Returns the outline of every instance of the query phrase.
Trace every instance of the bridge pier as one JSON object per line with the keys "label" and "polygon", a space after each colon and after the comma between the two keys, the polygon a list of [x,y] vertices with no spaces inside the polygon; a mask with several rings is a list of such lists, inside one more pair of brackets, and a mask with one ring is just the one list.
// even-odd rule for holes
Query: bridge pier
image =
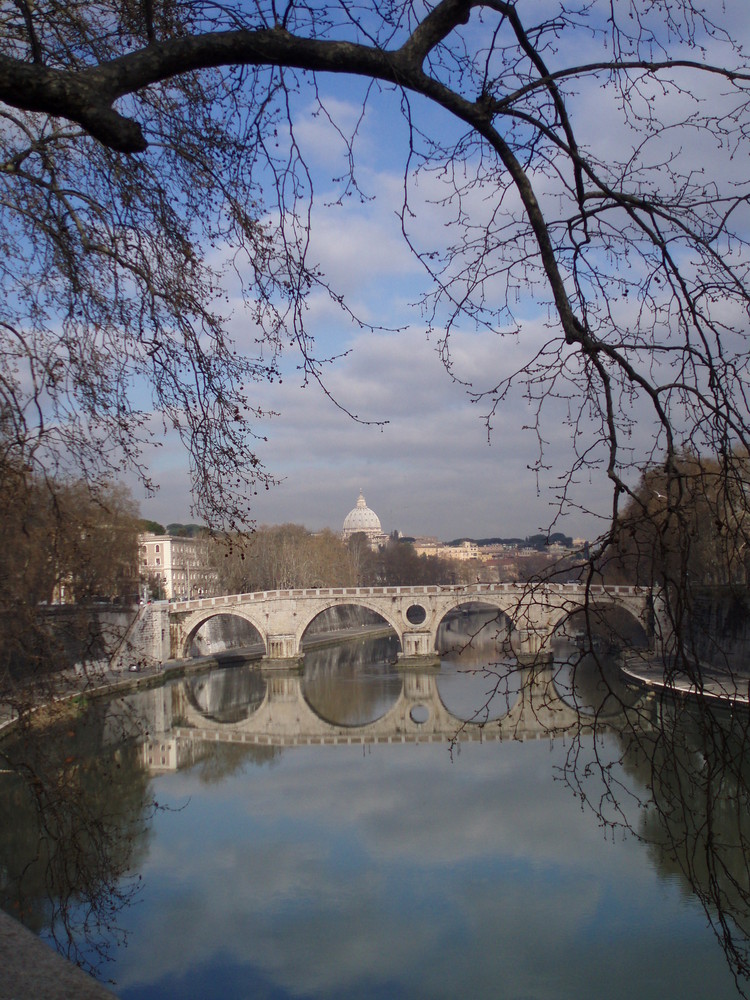
{"label": "bridge pier", "polygon": [[303,658],[295,636],[287,634],[267,636],[266,653],[261,662],[264,667],[278,667],[291,668],[301,665]]}
{"label": "bridge pier", "polygon": [[653,593],[651,603],[650,629],[648,629],[649,648],[651,653],[657,656],[664,657],[669,649],[674,639],[674,631],[667,604],[666,597],[663,590]]}
{"label": "bridge pier", "polygon": [[398,655],[398,663],[402,666],[417,666],[422,667],[440,665],[440,655],[435,651],[432,633],[427,631],[416,632],[410,631],[403,633],[401,638],[402,650]]}
{"label": "bridge pier", "polygon": [[511,647],[519,663],[525,664],[550,661],[554,657],[550,641],[552,633],[549,629],[519,628],[512,632],[511,639]]}

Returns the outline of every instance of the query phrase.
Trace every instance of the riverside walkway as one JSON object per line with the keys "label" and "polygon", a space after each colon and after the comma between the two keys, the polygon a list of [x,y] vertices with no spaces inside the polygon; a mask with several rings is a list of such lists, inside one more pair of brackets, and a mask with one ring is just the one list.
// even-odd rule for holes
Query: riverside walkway
{"label": "riverside walkway", "polygon": [[703,698],[711,702],[748,707],[750,703],[750,672],[717,668],[707,664],[700,664],[700,677],[692,676],[684,671],[669,669],[659,657],[624,656],[621,669],[627,679],[639,685],[663,693],[680,697]]}

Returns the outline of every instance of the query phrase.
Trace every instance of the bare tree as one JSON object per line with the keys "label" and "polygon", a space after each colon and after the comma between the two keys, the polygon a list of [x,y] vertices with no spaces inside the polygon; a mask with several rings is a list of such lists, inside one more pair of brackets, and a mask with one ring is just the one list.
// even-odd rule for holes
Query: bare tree
{"label": "bare tree", "polygon": [[[366,81],[362,115],[385,93],[395,92],[406,126],[400,218],[405,239],[431,280],[422,304],[428,329],[437,331],[444,364],[454,378],[450,335],[466,324],[523,343],[527,307],[547,309],[548,336],[532,345],[515,370],[466,389],[486,411],[488,431],[502,402],[519,390],[530,400],[540,450],[531,465],[546,474],[544,407],[562,407],[572,438],[572,462],[557,483],[557,511],[586,505],[577,487],[582,478],[601,473],[611,482],[611,503],[587,566],[593,583],[635,510],[655,527],[678,524],[688,538],[697,524],[686,512],[685,454],[716,462],[723,484],[713,493],[728,518],[712,531],[718,540],[744,535],[748,438],[748,143],[750,64],[720,3],[583,0],[532,7],[503,0],[442,0],[434,5],[243,2],[8,2],[1,3],[0,291],[4,306],[0,335],[1,468],[10,480],[30,469],[56,473],[74,468],[95,486],[124,465],[150,482],[141,449],[154,434],[176,429],[191,453],[195,513],[232,526],[247,517],[247,500],[273,480],[252,452],[252,380],[276,379],[278,354],[289,340],[300,347],[306,377],[326,385],[303,309],[310,292],[323,290],[352,317],[352,309],[309,257],[309,229],[316,190],[295,120],[302,92],[339,130],[349,159],[340,195],[360,193],[356,163],[361,117],[347,128],[326,100],[326,76],[348,74]],[[235,353],[221,296],[229,275],[240,281],[257,346],[254,357]],[[669,608],[677,637],[689,606],[691,559],[670,559]],[[416,184],[427,180],[447,224],[423,234]],[[642,493],[639,473],[646,463],[659,464],[660,505]],[[713,553],[729,553],[726,573],[739,564],[744,548],[716,545]],[[606,791],[618,795],[602,766]]]}
{"label": "bare tree", "polygon": [[[276,353],[288,336],[300,343],[310,377],[322,374],[302,318],[305,295],[326,280],[307,259],[312,181],[293,127],[294,94],[304,86],[326,110],[319,82],[325,74],[352,74],[373,82],[364,107],[385,87],[397,87],[409,129],[402,214],[404,233],[434,281],[424,304],[450,370],[450,332],[461,321],[515,336],[527,292],[550,307],[550,337],[513,375],[477,392],[488,402],[488,423],[504,395],[519,381],[538,406],[551,395],[567,398],[576,451],[571,477],[561,483],[559,502],[564,509],[572,481],[585,465],[603,468],[613,483],[613,514],[632,487],[631,470],[639,458],[627,438],[636,420],[654,431],[645,449],[671,463],[685,442],[725,457],[747,438],[745,321],[747,249],[743,226],[748,182],[730,163],[746,142],[748,69],[744,53],[717,10],[682,0],[667,9],[648,3],[561,6],[529,24],[516,3],[444,0],[432,9],[380,4],[366,11],[347,5],[102,3],[3,5],[5,53],[0,61],[4,124],[2,226],[7,242],[1,271],[6,303],[4,401],[16,444],[46,460],[67,458],[72,448],[92,475],[112,460],[100,445],[105,434],[119,444],[118,460],[138,466],[141,439],[151,431],[144,408],[134,404],[133,382],[145,374],[164,425],[178,427],[192,454],[196,508],[201,512],[243,514],[236,497],[267,477],[247,447],[247,381],[275,377]],[[230,265],[248,273],[246,291],[261,342],[255,359],[234,354],[214,294],[222,279],[207,249],[225,247]],[[419,171],[433,174],[454,214],[446,242],[423,246],[410,230],[411,184]],[[605,114],[619,117],[619,154],[598,147],[586,113],[593,94]],[[346,138],[351,155],[350,190],[356,190],[356,124]],[[430,103],[443,110],[444,134],[427,124]],[[717,165],[710,178],[699,168],[710,154]],[[699,142],[700,159],[681,148]]]}
{"label": "bare tree", "polygon": [[[138,598],[137,509],[128,491],[121,487],[101,487],[93,493],[86,483],[58,481],[31,475],[28,470],[6,470],[0,495],[0,515],[5,535],[0,558],[0,691],[3,702],[11,703],[17,712],[35,701],[35,693],[24,683],[32,677],[49,676],[78,661],[85,662],[100,657],[103,651],[101,629],[92,608],[92,602],[130,604]],[[49,605],[75,605],[63,608]]]}
{"label": "bare tree", "polygon": [[286,524],[272,527],[259,527],[250,538],[230,537],[212,547],[211,558],[217,570],[222,593],[232,593],[312,587],[351,586],[356,579],[347,548],[338,536],[328,530],[312,535],[301,525]]}

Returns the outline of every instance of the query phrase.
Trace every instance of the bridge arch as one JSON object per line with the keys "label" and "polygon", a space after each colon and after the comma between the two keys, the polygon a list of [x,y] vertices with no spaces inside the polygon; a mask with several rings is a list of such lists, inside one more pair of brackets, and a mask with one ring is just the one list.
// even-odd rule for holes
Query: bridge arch
{"label": "bridge arch", "polygon": [[[467,599],[457,602],[446,610],[439,611],[436,632],[443,628],[447,631],[456,631],[462,636],[461,621],[450,617],[456,613],[481,615],[485,614],[493,616],[485,622],[476,633],[467,633],[467,637],[484,632],[486,637],[489,633],[484,630],[495,627],[500,634],[504,628],[506,632],[516,627],[512,616],[501,602],[488,600],[483,597]],[[450,628],[454,623],[458,627],[454,629]]]}
{"label": "bridge arch", "polygon": [[333,597],[328,600],[321,601],[317,607],[301,621],[296,630],[295,637],[297,648],[301,648],[302,640],[308,628],[320,615],[333,608],[349,606],[366,609],[375,614],[394,630],[402,650],[403,648],[403,630],[396,614],[391,612],[379,602],[370,600],[364,597],[354,596],[347,596],[345,600],[340,597]]}
{"label": "bridge arch", "polygon": [[[508,596],[486,594],[465,596],[457,595],[438,609],[433,626],[431,641],[431,648],[440,655],[450,651],[450,644],[438,643],[438,636],[448,617],[455,612],[471,609],[480,613],[484,612],[494,615],[494,618],[486,622],[475,636],[467,635],[466,640],[467,644],[487,629],[496,629],[496,637],[498,652],[502,651],[502,638],[510,643],[512,634],[517,631],[518,607],[517,602],[509,601]],[[445,631],[449,631],[447,625]]]}
{"label": "bridge arch", "polygon": [[588,629],[576,629],[577,622],[583,622],[584,613],[588,615],[587,626],[590,626],[591,639],[598,636],[609,641],[616,645],[615,639],[620,639],[623,645],[644,647],[648,646],[649,634],[648,607],[633,608],[628,601],[619,600],[603,595],[595,595],[589,601],[587,606],[568,610],[560,609],[550,617],[550,633],[562,635],[569,632],[572,624],[574,634]]}
{"label": "bridge arch", "polygon": [[221,617],[236,618],[244,621],[251,625],[257,633],[266,650],[268,646],[267,633],[259,616],[242,607],[220,608],[196,611],[182,623],[182,638],[181,647],[177,655],[181,658],[190,658],[191,647],[197,634],[203,626],[212,620]]}

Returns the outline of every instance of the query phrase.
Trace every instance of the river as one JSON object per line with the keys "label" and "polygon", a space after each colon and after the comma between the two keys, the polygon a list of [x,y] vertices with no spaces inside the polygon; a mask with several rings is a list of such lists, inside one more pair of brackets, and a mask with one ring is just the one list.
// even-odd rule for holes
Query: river
{"label": "river", "polygon": [[[721,715],[707,737],[704,719],[686,706],[654,701],[620,683],[615,667],[582,662],[572,671],[573,647],[562,647],[550,668],[532,673],[500,658],[490,635],[445,658],[439,670],[398,672],[392,639],[362,640],[306,654],[302,675],[263,673],[256,664],[232,666],[123,698],[82,703],[48,724],[42,737],[14,749],[25,770],[0,775],[0,903],[44,937],[66,944],[123,998],[456,998],[733,998],[739,995],[733,974],[746,949],[747,880],[744,722]],[[451,638],[458,647],[473,627],[459,621]]]}

